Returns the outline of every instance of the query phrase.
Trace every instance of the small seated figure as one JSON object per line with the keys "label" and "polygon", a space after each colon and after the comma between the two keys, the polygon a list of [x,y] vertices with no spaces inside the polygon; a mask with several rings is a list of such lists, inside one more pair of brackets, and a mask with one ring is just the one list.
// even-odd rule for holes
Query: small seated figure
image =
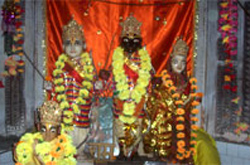
{"label": "small seated figure", "polygon": [[62,125],[61,126],[62,120],[61,121],[62,114],[62,110],[56,102],[52,101],[47,101],[38,109],[38,113],[40,121],[37,126],[39,132],[33,133],[27,133],[22,136],[19,142],[15,145],[14,152],[14,159],[18,164],[27,165],[31,165],[56,164],[60,165],[68,164],[73,165],[77,163],[74,157],[76,153],[76,148],[73,146],[71,137],[63,132],[61,131]]}

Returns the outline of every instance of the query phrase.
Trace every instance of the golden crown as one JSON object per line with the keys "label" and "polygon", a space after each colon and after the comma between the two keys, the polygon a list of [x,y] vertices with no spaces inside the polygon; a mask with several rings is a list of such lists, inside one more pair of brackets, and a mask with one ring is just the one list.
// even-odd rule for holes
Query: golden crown
{"label": "golden crown", "polygon": [[43,103],[41,107],[39,107],[38,111],[40,119],[40,122],[43,123],[51,123],[53,124],[60,125],[62,121],[62,111],[58,103],[54,101],[47,101]]}
{"label": "golden crown", "polygon": [[124,37],[133,38],[137,37],[141,37],[141,35],[140,26],[143,24],[136,19],[136,18],[131,15],[122,23],[119,24],[123,27],[122,28],[121,38]]}
{"label": "golden crown", "polygon": [[173,51],[171,55],[173,56],[178,55],[182,55],[187,56],[187,55],[189,48],[185,41],[181,40],[183,39],[178,39],[175,45],[174,46]]}
{"label": "golden crown", "polygon": [[63,31],[62,38],[64,42],[65,40],[74,38],[75,39],[82,39],[80,40],[84,41],[84,34],[82,28],[82,26],[80,25],[72,18],[67,25],[63,26]]}

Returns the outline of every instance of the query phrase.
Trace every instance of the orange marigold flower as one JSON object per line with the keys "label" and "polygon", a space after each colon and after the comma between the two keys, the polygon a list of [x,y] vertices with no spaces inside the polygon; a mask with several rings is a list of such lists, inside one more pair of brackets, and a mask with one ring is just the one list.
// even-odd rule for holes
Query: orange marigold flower
{"label": "orange marigold flower", "polygon": [[59,135],[58,138],[60,143],[62,143],[66,142],[67,139],[66,138],[64,135]]}
{"label": "orange marigold flower", "polygon": [[180,115],[184,115],[185,114],[185,110],[181,108],[178,108],[177,110],[177,114]]}
{"label": "orange marigold flower", "polygon": [[191,117],[191,121],[193,121],[197,122],[198,120],[198,118],[196,117]]}
{"label": "orange marigold flower", "polygon": [[167,87],[171,87],[173,85],[173,81],[172,80],[169,80],[165,81],[164,85]]}
{"label": "orange marigold flower", "polygon": [[192,109],[191,112],[193,114],[198,114],[199,113],[199,109]]}
{"label": "orange marigold flower", "polygon": [[194,78],[192,78],[188,81],[192,84],[196,84],[197,83],[197,79],[193,77]]}
{"label": "orange marigold flower", "polygon": [[185,136],[186,135],[182,132],[178,132],[180,133],[177,133],[177,138],[184,138]]}
{"label": "orange marigold flower", "polygon": [[184,158],[183,154],[182,156],[179,156],[177,153],[176,158],[179,160],[183,160]]}
{"label": "orange marigold flower", "polygon": [[192,146],[192,144],[195,145],[198,143],[194,140],[193,139],[190,143]]}
{"label": "orange marigold flower", "polygon": [[181,148],[185,146],[185,144],[184,140],[181,140],[177,141],[177,144],[178,148]]}
{"label": "orange marigold flower", "polygon": [[19,162],[18,162],[16,163],[14,164],[16,165],[23,165]]}
{"label": "orange marigold flower", "polygon": [[191,152],[190,151],[186,151],[184,154],[185,159],[186,158],[189,158],[191,154]]}
{"label": "orange marigold flower", "polygon": [[197,106],[201,103],[195,100],[192,102],[192,106]]}
{"label": "orange marigold flower", "polygon": [[[186,119],[184,117],[180,116],[179,117],[178,116],[176,120],[179,121],[184,121]],[[177,111],[177,113],[178,113],[178,112]]]}
{"label": "orange marigold flower", "polygon": [[177,152],[178,150],[178,152],[183,154],[185,151],[186,150],[182,147],[178,147]]}
{"label": "orange marigold flower", "polygon": [[163,70],[160,74],[162,77],[167,74],[167,70]]}
{"label": "orange marigold flower", "polygon": [[191,133],[191,137],[195,137],[196,139],[197,135],[197,134],[193,132]]}
{"label": "orange marigold flower", "polygon": [[196,85],[192,85],[191,88],[193,91],[194,89],[197,90],[198,88],[198,86]]}
{"label": "orange marigold flower", "polygon": [[170,93],[174,93],[176,91],[176,87],[175,86],[171,86],[169,89],[169,90]]}
{"label": "orange marigold flower", "polygon": [[198,129],[198,126],[196,125],[191,125],[191,129],[196,130]]}
{"label": "orange marigold flower", "polygon": [[55,151],[51,151],[50,153],[52,157],[57,158],[61,155],[59,153]]}
{"label": "orange marigold flower", "polygon": [[175,104],[179,105],[183,105],[185,103],[181,100],[177,100],[179,101],[175,101]]}
{"label": "orange marigold flower", "polygon": [[46,165],[56,165],[55,161],[49,161],[51,162],[47,162]]}
{"label": "orange marigold flower", "polygon": [[192,98],[196,97],[197,95],[197,93],[192,93],[190,94]]}
{"label": "orange marigold flower", "polygon": [[198,97],[201,97],[199,98],[203,97],[203,93],[201,92],[197,93],[196,93]]}
{"label": "orange marigold flower", "polygon": [[175,93],[171,96],[174,98],[179,98],[180,96],[180,94],[179,93]]}
{"label": "orange marigold flower", "polygon": [[177,130],[180,131],[184,130],[184,128],[185,128],[183,124],[177,124],[176,127]]}
{"label": "orange marigold flower", "polygon": [[192,153],[192,155],[195,155],[196,153],[196,149],[192,147],[191,146],[190,150]]}
{"label": "orange marigold flower", "polygon": [[162,76],[162,80],[165,84],[166,81],[171,79],[170,75],[167,74]]}

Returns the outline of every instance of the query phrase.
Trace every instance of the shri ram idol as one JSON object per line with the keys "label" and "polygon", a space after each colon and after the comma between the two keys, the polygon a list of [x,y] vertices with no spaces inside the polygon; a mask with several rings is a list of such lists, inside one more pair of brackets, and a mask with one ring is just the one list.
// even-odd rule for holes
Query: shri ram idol
{"label": "shri ram idol", "polygon": [[120,40],[120,46],[114,50],[112,61],[112,67],[113,78],[115,86],[114,97],[114,115],[115,119],[114,124],[114,130],[115,138],[118,142],[120,147],[120,156],[124,158],[130,158],[137,153],[138,146],[141,139],[141,125],[142,119],[145,114],[144,109],[144,104],[145,102],[149,84],[151,77],[151,72],[152,68],[150,56],[146,50],[141,46],[142,40],[141,33],[140,29],[141,23],[136,20],[136,18],[130,15],[122,24],[121,22],[122,30]]}
{"label": "shri ram idol", "polygon": [[54,101],[46,101],[38,110],[39,117],[40,121],[37,126],[39,132],[35,133],[27,133],[21,137],[20,141],[16,145],[14,151],[14,158],[17,164],[34,165],[51,164],[70,164],[74,165],[77,163],[74,157],[76,153],[76,148],[73,146],[71,137],[63,132],[61,131],[61,127],[62,111],[58,104]]}
{"label": "shri ram idol", "polygon": [[59,56],[57,61],[55,64],[56,68],[53,72],[56,97],[57,102],[59,102],[61,107],[63,111],[63,121],[65,128],[70,134],[73,138],[73,143],[78,149],[78,154],[81,155],[88,135],[90,123],[89,114],[91,106],[91,98],[93,87],[94,75],[94,66],[90,54],[86,52],[85,48],[86,44],[82,28],[76,21],[72,19],[67,25],[63,27],[63,32],[62,36],[63,42],[63,47],[64,53]]}

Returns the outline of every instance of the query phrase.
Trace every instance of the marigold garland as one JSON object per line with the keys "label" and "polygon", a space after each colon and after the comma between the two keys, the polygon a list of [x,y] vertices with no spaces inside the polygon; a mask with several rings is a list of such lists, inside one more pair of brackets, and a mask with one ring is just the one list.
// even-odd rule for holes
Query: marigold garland
{"label": "marigold garland", "polygon": [[[68,56],[65,54],[61,54],[55,64],[56,68],[53,72],[53,76],[56,78],[52,81],[55,85],[55,91],[57,94],[57,101],[60,102],[60,106],[63,110],[63,114],[64,116],[63,121],[65,124],[67,130],[72,130],[73,128],[73,119],[74,113],[79,115],[80,111],[79,105],[83,105],[87,103],[85,99],[89,97],[89,91],[92,87],[93,73],[94,68],[92,64],[92,60],[87,52],[81,54],[81,60],[80,62],[83,67],[83,72],[79,72],[79,73],[84,79],[81,84],[82,88],[80,89],[78,97],[76,99],[76,103],[71,104],[73,111],[68,110],[70,106],[68,102],[67,97],[65,93],[65,88],[63,84],[63,79],[61,76],[62,73],[64,73],[63,69],[67,60],[69,60]],[[79,70],[80,69],[76,66],[75,70]]]}
{"label": "marigold garland", "polygon": [[150,72],[151,68],[152,69],[150,56],[146,50],[142,49],[139,50],[139,54],[141,62],[141,64],[140,68],[138,72],[139,76],[136,83],[135,87],[131,90],[128,84],[127,76],[125,74],[124,65],[125,61],[124,50],[120,47],[118,47],[114,52],[112,59],[112,63],[113,69],[114,79],[116,83],[116,91],[118,91],[118,98],[123,101],[126,101],[123,105],[123,114],[120,115],[119,118],[122,122],[126,123],[131,124],[136,121],[136,117],[134,117],[136,104],[138,104],[146,93],[146,89],[149,83],[150,77],[151,77]]}
{"label": "marigold garland", "polygon": [[62,133],[55,139],[50,142],[43,141],[42,134],[39,132],[34,134],[28,133],[26,134],[20,139],[21,143],[19,143],[16,147],[17,163],[15,164],[27,164],[34,161],[33,158],[34,154],[33,147],[34,140],[38,140],[38,143],[35,148],[35,153],[38,154],[39,158],[47,165],[48,164],[70,164],[75,165],[77,160],[73,157],[76,153],[76,149],[72,144],[72,140],[70,136],[66,134]]}
{"label": "marigold garland", "polygon": [[191,85],[191,91],[190,95],[193,100],[191,103],[194,109],[191,110],[191,121],[189,121],[191,126],[191,133],[190,146],[188,149],[185,143],[184,138],[186,137],[184,131],[185,127],[184,125],[185,119],[184,114],[185,116],[184,102],[181,100],[180,95],[176,90],[177,88],[172,84],[174,84],[171,79],[171,77],[168,73],[167,70],[163,70],[161,73],[163,83],[167,88],[168,92],[171,94],[175,101],[174,102],[177,108],[176,112],[177,114],[177,119],[176,117],[177,124],[175,127],[177,131],[176,135],[178,140],[177,141],[177,152],[176,157],[178,160],[182,160],[185,158],[189,158],[190,156],[195,154],[195,147],[197,134],[194,132],[197,130],[198,126],[193,123],[198,122],[198,118],[194,116],[200,111],[194,107],[198,105],[199,105],[199,101],[197,101],[197,95],[196,91],[199,87],[195,84],[197,83],[197,79],[195,78],[190,78],[189,81]]}

